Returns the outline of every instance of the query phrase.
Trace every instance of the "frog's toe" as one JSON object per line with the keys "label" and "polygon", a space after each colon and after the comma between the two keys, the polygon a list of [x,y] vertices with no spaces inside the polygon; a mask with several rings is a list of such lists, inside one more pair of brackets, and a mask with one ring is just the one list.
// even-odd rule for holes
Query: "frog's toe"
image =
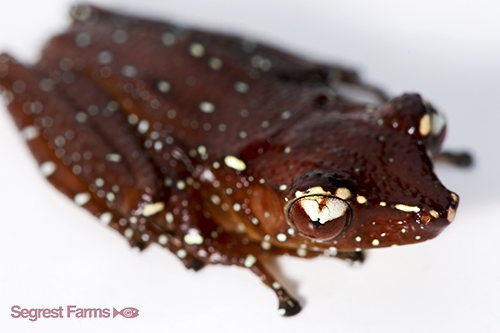
{"label": "frog's toe", "polygon": [[190,262],[185,266],[189,269],[191,269],[196,272],[200,270],[205,266],[205,262],[197,259]]}
{"label": "frog's toe", "polygon": [[129,239],[129,243],[132,249],[141,252],[147,248],[149,244],[146,243],[142,241],[140,241],[134,238],[135,239]]}
{"label": "frog's toe", "polygon": [[298,301],[292,298],[287,298],[289,299],[284,299],[280,300],[279,305],[278,313],[283,316],[293,316],[299,313],[302,309],[302,307]]}

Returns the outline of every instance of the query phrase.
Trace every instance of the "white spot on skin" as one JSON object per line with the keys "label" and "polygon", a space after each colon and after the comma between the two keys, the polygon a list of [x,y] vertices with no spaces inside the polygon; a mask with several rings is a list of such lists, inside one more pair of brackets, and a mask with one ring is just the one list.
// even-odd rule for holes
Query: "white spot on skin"
{"label": "white spot on skin", "polygon": [[290,147],[286,147],[284,150],[284,153],[287,154],[291,152],[291,148]]}
{"label": "white spot on skin", "polygon": [[77,112],[75,116],[76,121],[80,123],[83,123],[87,121],[88,117],[88,115],[86,113],[82,112]]}
{"label": "white spot on skin", "polygon": [[150,238],[148,234],[142,234],[141,239],[143,240],[141,241],[148,242]]}
{"label": "white spot on skin", "polygon": [[396,204],[394,207],[399,210],[405,212],[420,212],[420,208],[416,206],[410,206],[402,204]]}
{"label": "white spot on skin", "polygon": [[21,134],[22,138],[26,141],[29,141],[38,137],[39,136],[39,132],[37,128],[34,126],[26,126],[21,130]]}
{"label": "white spot on skin", "polygon": [[290,118],[291,116],[291,111],[287,111],[289,110],[285,111],[281,114],[281,118],[284,120],[286,120]]}
{"label": "white spot on skin", "polygon": [[241,81],[237,81],[234,85],[234,88],[237,92],[242,93],[246,93],[248,92],[250,87],[249,86],[247,83]]}
{"label": "white spot on skin", "polygon": [[455,216],[455,209],[451,208],[449,208],[447,215],[447,219],[450,223],[454,220]]}
{"label": "white spot on skin", "polygon": [[298,249],[297,250],[297,255],[301,257],[305,257],[307,254],[307,250],[303,249],[304,248],[300,248]]}
{"label": "white spot on skin", "polygon": [[121,162],[122,158],[123,157],[119,154],[115,153],[110,153],[105,156],[106,161],[110,162],[117,163]]}
{"label": "white spot on skin", "polygon": [[246,168],[246,164],[241,160],[233,156],[229,155],[224,158],[224,163],[229,167],[236,170],[241,171],[245,170]]}
{"label": "white spot on skin", "polygon": [[128,41],[128,34],[125,30],[119,29],[115,31],[114,31],[111,38],[114,43],[118,44],[122,44]]}
{"label": "white spot on skin", "polygon": [[280,316],[284,316],[286,314],[286,310],[282,308],[280,309],[278,309],[278,313]]}
{"label": "white spot on skin", "polygon": [[168,242],[168,238],[167,236],[162,234],[158,238],[158,243],[162,245],[166,245]]}
{"label": "white spot on skin", "polygon": [[111,212],[106,212],[102,214],[101,215],[99,219],[101,224],[106,225],[107,225],[111,222],[112,218],[113,217]]}
{"label": "white spot on skin", "polygon": [[281,191],[285,191],[287,189],[287,185],[286,184],[282,184],[281,186],[280,184],[279,190]]}
{"label": "white spot on skin", "polygon": [[416,236],[415,238],[416,240],[420,240],[421,238],[421,236]]}
{"label": "white spot on skin", "polygon": [[349,189],[345,188],[338,188],[335,193],[335,196],[345,200],[349,199],[352,195],[351,191]]}
{"label": "white spot on skin", "polygon": [[382,203],[381,201],[379,205],[383,207],[387,206],[386,205],[386,202],[382,201]]}
{"label": "white spot on skin", "polygon": [[431,216],[435,218],[439,218],[439,214],[436,210],[432,210],[429,212]]}
{"label": "white spot on skin", "polygon": [[361,204],[361,205],[366,203],[366,201],[367,201],[365,197],[361,195],[359,195],[356,197],[356,201],[360,204]]}
{"label": "white spot on skin", "polygon": [[377,239],[375,239],[372,241],[372,245],[374,246],[378,246],[380,243],[381,242]]}
{"label": "white spot on skin", "polygon": [[171,46],[175,44],[176,40],[176,38],[174,34],[170,32],[166,32],[161,35],[161,41],[163,45],[167,46]]}
{"label": "white spot on skin", "polygon": [[207,150],[205,146],[201,145],[197,148],[198,154],[203,155],[207,153]]}
{"label": "white spot on skin", "polygon": [[233,206],[233,210],[236,212],[239,212],[241,209],[241,205],[239,203],[235,203]]}
{"label": "white spot on skin", "polygon": [[285,242],[287,240],[287,236],[285,234],[281,233],[279,233],[276,237],[278,241],[283,242]]}
{"label": "white spot on skin", "polygon": [[142,215],[146,217],[148,217],[156,214],[160,212],[164,209],[165,206],[163,202],[158,202],[154,203],[147,204],[143,207],[143,211]]}
{"label": "white spot on skin", "polygon": [[133,229],[129,228],[127,228],[124,232],[124,236],[128,239],[132,238],[134,233]]}
{"label": "white spot on skin", "polygon": [[72,7],[70,13],[71,17],[75,20],[83,22],[88,20],[91,16],[92,12],[92,8],[90,6],[86,5],[79,5]]}
{"label": "white spot on skin", "polygon": [[159,80],[157,84],[157,88],[160,92],[165,93],[169,92],[171,88],[171,84],[168,82],[164,80]]}
{"label": "white spot on skin", "polygon": [[204,239],[203,238],[199,233],[200,232],[196,229],[190,228],[192,229],[189,229],[187,234],[184,237],[184,242],[189,245],[198,245],[202,244]]}
{"label": "white spot on skin", "polygon": [[139,133],[143,134],[147,132],[149,128],[149,121],[145,120],[141,120],[138,125],[137,129]]}
{"label": "white spot on skin", "polygon": [[221,204],[221,200],[217,195],[213,194],[210,197],[211,200],[214,205],[219,205]]}
{"label": "white spot on skin", "polygon": [[244,265],[245,267],[249,268],[253,266],[257,261],[257,258],[254,256],[250,254],[245,258]]}
{"label": "white spot on skin", "polygon": [[261,247],[265,250],[269,250],[271,247],[271,243],[267,241],[262,241],[261,243]]}
{"label": "white spot on skin", "polygon": [[80,33],[78,33],[75,37],[75,42],[78,47],[83,48],[84,48],[90,45],[91,43],[91,37],[88,33],[84,32]]}
{"label": "white spot on skin", "polygon": [[113,56],[111,52],[109,51],[102,51],[97,54],[97,59],[98,63],[102,65],[106,65],[111,63],[113,59]]}
{"label": "white spot on skin", "polygon": [[328,249],[330,256],[335,256],[339,253],[338,252],[337,248],[333,247],[331,247]]}
{"label": "white spot on skin", "polygon": [[128,119],[128,121],[131,125],[135,125],[137,124],[139,120],[138,116],[134,114],[130,114],[127,119]]}
{"label": "white spot on skin", "polygon": [[223,63],[221,59],[216,57],[213,57],[209,59],[209,67],[212,69],[217,71],[218,70],[222,69],[223,65]]}
{"label": "white spot on skin", "polygon": [[105,183],[103,179],[101,178],[97,178],[95,181],[95,185],[98,187],[102,187],[104,184]]}
{"label": "white spot on skin", "polygon": [[74,201],[78,206],[82,206],[89,202],[91,198],[91,194],[87,192],[83,192],[85,193],[80,193],[75,195],[74,197]]}
{"label": "white spot on skin", "polygon": [[212,103],[210,102],[204,101],[199,104],[199,108],[202,112],[206,113],[210,113],[214,112],[215,109],[215,105]]}
{"label": "white spot on skin", "polygon": [[177,256],[181,259],[185,258],[187,256],[187,252],[183,249],[181,249],[177,251]]}
{"label": "white spot on skin", "polygon": [[189,52],[193,57],[198,58],[202,57],[204,54],[205,53],[205,49],[203,45],[199,43],[191,43],[189,47]]}
{"label": "white spot on skin", "polygon": [[429,114],[425,114],[420,120],[419,129],[420,134],[425,137],[426,136],[428,135],[431,129],[431,123]]}
{"label": "white spot on skin", "polygon": [[167,223],[172,223],[174,222],[174,218],[172,213],[171,212],[167,212],[165,216],[165,217]]}
{"label": "white spot on skin", "polygon": [[40,170],[43,176],[48,177],[52,175],[56,170],[56,165],[54,162],[48,161],[43,163],[40,166]]}
{"label": "white spot on skin", "polygon": [[156,141],[153,146],[156,151],[160,151],[163,147],[163,143],[160,141]]}
{"label": "white spot on skin", "polygon": [[361,242],[362,238],[359,236],[358,236],[355,238],[356,242]]}
{"label": "white spot on skin", "polygon": [[186,183],[184,181],[180,180],[178,181],[177,181],[176,185],[177,189],[182,190],[184,190],[186,187]]}
{"label": "white spot on skin", "polygon": [[123,75],[130,78],[135,77],[138,73],[138,71],[136,67],[130,65],[126,65],[122,67],[121,70],[122,75]]}
{"label": "white spot on skin", "polygon": [[108,192],[106,195],[106,199],[109,201],[114,201],[115,197],[115,196],[112,192]]}

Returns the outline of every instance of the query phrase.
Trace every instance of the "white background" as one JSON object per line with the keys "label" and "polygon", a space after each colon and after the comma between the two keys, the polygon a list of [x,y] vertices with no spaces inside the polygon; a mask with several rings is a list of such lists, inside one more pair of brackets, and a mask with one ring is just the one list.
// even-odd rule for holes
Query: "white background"
{"label": "white background", "polygon": [[[0,302],[0,331],[5,332],[124,332],[235,331],[263,332],[316,330],[344,332],[500,332],[500,192],[499,126],[500,122],[500,7],[496,1],[415,1],[254,0],[250,1],[180,0],[150,1],[128,0],[125,4],[110,0],[99,3],[165,18],[172,18],[192,24],[246,34],[319,60],[340,62],[358,68],[365,79],[386,89],[394,96],[406,91],[420,92],[448,115],[449,134],[444,146],[454,149],[469,149],[474,155],[477,165],[468,170],[438,165],[437,171],[444,184],[461,196],[461,203],[454,223],[435,240],[417,245],[371,251],[365,264],[360,269],[353,269],[334,259],[303,260],[294,258],[280,258],[270,266],[306,307],[294,318],[278,317],[276,296],[244,269],[210,266],[195,274],[187,271],[173,255],[154,246],[141,254],[134,253],[118,234],[99,225],[96,220],[56,191],[38,174],[36,165],[4,107],[0,106]],[[65,29],[69,21],[67,13],[71,1],[64,0],[26,1],[3,1],[0,10],[0,50],[7,51],[22,61],[34,61],[50,36]],[[140,316],[133,319],[41,319],[35,322],[10,317],[12,305],[28,308],[55,308],[70,305],[86,308],[124,308],[130,306],[139,309]]]}

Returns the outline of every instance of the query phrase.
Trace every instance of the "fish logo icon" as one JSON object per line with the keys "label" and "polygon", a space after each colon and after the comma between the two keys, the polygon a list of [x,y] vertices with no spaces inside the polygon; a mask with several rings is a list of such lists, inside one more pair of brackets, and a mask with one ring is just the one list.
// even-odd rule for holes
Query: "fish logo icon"
{"label": "fish logo icon", "polygon": [[131,307],[128,307],[120,311],[117,311],[114,307],[113,310],[113,318],[114,318],[119,314],[126,318],[134,318],[138,316],[139,316],[139,310]]}

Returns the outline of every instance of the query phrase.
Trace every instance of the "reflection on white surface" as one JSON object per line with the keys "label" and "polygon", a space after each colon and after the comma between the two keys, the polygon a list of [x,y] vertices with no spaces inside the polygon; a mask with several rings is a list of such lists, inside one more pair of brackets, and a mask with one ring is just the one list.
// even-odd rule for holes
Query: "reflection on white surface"
{"label": "reflection on white surface", "polygon": [[[254,0],[250,2],[204,0],[130,1],[119,7],[160,17],[166,16],[188,23],[245,33],[319,60],[339,62],[358,68],[369,82],[383,86],[393,95],[416,90],[447,115],[449,129],[445,147],[457,149],[466,148],[473,152],[477,162],[469,171],[441,165],[436,169],[444,184],[461,195],[461,204],[454,222],[441,236],[424,244],[371,251],[365,266],[354,270],[332,259],[303,260],[283,257],[273,267],[286,286],[306,304],[303,312],[294,318],[278,318],[276,297],[251,274],[242,269],[210,266],[195,274],[186,271],[173,255],[154,247],[139,255],[130,251],[121,236],[107,229],[56,191],[39,175],[35,164],[3,106],[0,111],[0,201],[2,209],[2,226],[0,290],[0,325],[9,331],[72,332],[215,330],[270,331],[323,329],[341,332],[499,332],[500,249],[497,245],[500,228],[497,215],[500,211],[498,144],[500,140],[498,88],[500,49],[499,5],[491,1],[462,2],[452,1],[351,1],[313,0],[302,2]],[[0,50],[9,52],[22,61],[34,61],[48,37],[64,29],[68,22],[69,0],[9,2],[3,5],[0,23]],[[41,319],[36,322],[10,318],[12,305],[28,308],[55,308],[70,305],[92,308],[139,308],[140,316],[132,319]],[[111,4],[119,2],[104,1],[100,4]]]}

